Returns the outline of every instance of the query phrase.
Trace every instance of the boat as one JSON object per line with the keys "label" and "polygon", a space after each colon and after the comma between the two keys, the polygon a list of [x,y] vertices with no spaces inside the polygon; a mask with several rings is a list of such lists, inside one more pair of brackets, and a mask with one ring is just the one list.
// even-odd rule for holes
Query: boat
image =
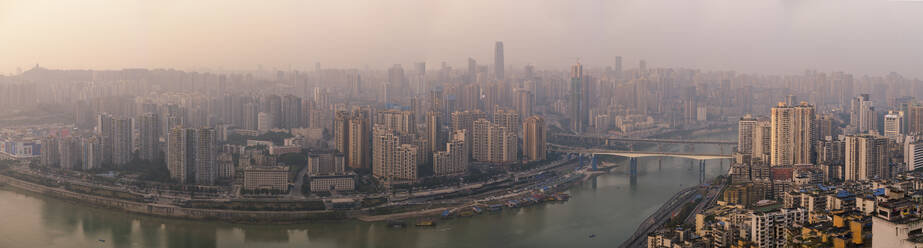
{"label": "boat", "polygon": [[441,213],[442,218],[447,218],[451,217],[452,213],[448,210],[444,210],[442,214]]}
{"label": "boat", "polygon": [[488,211],[493,212],[497,212],[502,210],[503,205],[501,204],[493,204],[488,206]]}
{"label": "boat", "polygon": [[407,226],[406,222],[397,220],[391,220],[393,221],[388,221],[387,226],[393,228],[404,228]]}
{"label": "boat", "polygon": [[476,206],[473,206],[472,209],[476,214],[478,214],[482,213],[483,210],[480,208]]}
{"label": "boat", "polygon": [[590,236],[589,234],[589,238],[594,238],[597,236],[595,234],[591,234]]}
{"label": "boat", "polygon": [[416,227],[432,227],[436,226],[436,223],[434,221],[426,220],[422,220],[424,221],[420,221],[415,224]]}

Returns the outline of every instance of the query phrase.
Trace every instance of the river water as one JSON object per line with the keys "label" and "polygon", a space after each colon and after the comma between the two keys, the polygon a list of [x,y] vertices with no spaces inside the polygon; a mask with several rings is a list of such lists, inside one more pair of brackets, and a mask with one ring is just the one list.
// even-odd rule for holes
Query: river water
{"label": "river water", "polygon": [[[347,247],[610,247],[618,245],[634,232],[639,223],[673,195],[683,188],[698,184],[698,165],[691,160],[675,158],[640,158],[638,165],[638,176],[632,181],[628,172],[627,161],[621,160],[611,173],[599,176],[571,189],[569,202],[540,205],[471,217],[439,221],[437,227],[394,229],[386,227],[384,223],[365,223],[357,221],[325,222],[294,225],[244,225],[215,222],[191,221],[144,216],[97,208],[23,192],[4,187],[0,191],[0,247]],[[726,173],[729,163],[715,160],[706,162],[706,177],[711,178]],[[737,132],[726,132],[695,137],[703,139],[734,139]],[[717,145],[695,145],[694,152],[713,153],[722,152]],[[689,145],[669,145],[662,148],[671,151],[688,151]]]}

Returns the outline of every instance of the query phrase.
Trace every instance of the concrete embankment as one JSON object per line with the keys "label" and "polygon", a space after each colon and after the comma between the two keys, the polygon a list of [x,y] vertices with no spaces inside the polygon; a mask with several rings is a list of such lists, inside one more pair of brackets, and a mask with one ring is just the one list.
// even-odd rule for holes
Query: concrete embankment
{"label": "concrete embankment", "polygon": [[95,206],[120,210],[132,213],[164,217],[200,220],[214,220],[241,223],[301,223],[322,220],[328,220],[354,218],[355,213],[325,210],[313,211],[255,211],[187,208],[177,206],[130,201],[91,195],[74,192],[59,188],[50,187],[25,181],[0,174],[0,183],[4,183],[9,187],[52,197],[89,204]]}

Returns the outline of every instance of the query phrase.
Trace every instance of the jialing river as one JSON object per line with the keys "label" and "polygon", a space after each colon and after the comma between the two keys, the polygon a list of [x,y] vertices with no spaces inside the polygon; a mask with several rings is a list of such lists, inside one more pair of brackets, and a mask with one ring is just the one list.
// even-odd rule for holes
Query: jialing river
{"label": "jialing river", "polygon": [[[7,186],[0,188],[0,247],[569,247],[612,247],[618,245],[634,232],[637,226],[675,193],[686,187],[698,184],[698,167],[692,160],[675,158],[641,158],[639,162],[637,179],[631,181],[626,160],[621,160],[611,173],[599,176],[571,189],[570,201],[515,209],[506,209],[499,213],[487,213],[477,216],[438,221],[437,227],[427,228],[408,227],[403,229],[390,229],[383,223],[367,223],[356,221],[326,222],[292,225],[244,225],[215,222],[190,221],[144,216],[97,208],[11,189]],[[706,174],[709,179],[726,172],[729,164],[715,160],[706,162]],[[736,130],[692,138],[735,140]],[[715,145],[695,145],[694,152],[719,153],[719,148]],[[691,147],[684,145],[667,145],[662,148],[673,151],[686,151]]]}

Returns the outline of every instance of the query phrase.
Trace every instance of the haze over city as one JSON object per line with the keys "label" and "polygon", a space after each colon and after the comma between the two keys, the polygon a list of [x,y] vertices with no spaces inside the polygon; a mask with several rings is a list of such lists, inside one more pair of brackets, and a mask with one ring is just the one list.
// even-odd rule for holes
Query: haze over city
{"label": "haze over city", "polygon": [[695,248],[862,247],[923,248],[923,7],[923,0],[542,0],[232,1],[0,0],[0,220],[0,247],[459,247],[602,247]]}
{"label": "haze over city", "polygon": [[589,66],[612,64],[612,54],[622,55],[627,62],[645,59],[653,66],[765,73],[799,73],[807,69],[877,75],[896,72],[905,76],[920,77],[923,35],[915,31],[923,21],[923,3],[912,1],[864,0],[822,1],[779,0],[618,1],[489,1],[434,1],[412,0],[380,1],[261,1],[257,2],[215,1],[22,1],[0,0],[0,73],[10,74],[38,63],[52,68],[75,69],[170,68],[189,70],[254,70],[260,65],[267,69],[311,69],[317,61],[327,68],[361,68],[384,69],[393,64],[425,61],[433,65],[445,61],[454,66],[463,66],[467,57],[488,59],[493,41],[502,39],[507,45],[507,64],[519,68],[527,63],[542,68],[564,68],[578,59]]}

